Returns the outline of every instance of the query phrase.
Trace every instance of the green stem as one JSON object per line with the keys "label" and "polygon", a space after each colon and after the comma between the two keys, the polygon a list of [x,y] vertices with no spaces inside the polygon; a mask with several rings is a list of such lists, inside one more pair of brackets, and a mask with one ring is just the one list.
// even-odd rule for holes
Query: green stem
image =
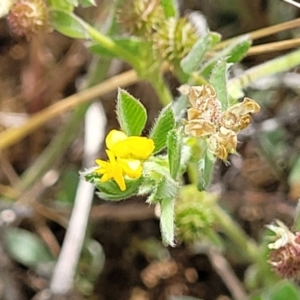
{"label": "green stem", "polygon": [[280,57],[276,58],[252,68],[249,69],[245,72],[239,76],[232,79],[228,83],[228,93],[234,98],[238,98],[243,96],[242,89],[248,86],[255,81],[261,78],[283,72],[300,65],[300,49]]}
{"label": "green stem", "polygon": [[84,25],[91,39],[96,42],[109,51],[113,53],[117,57],[124,60],[131,65],[137,70],[139,69],[140,62],[140,58],[138,54],[133,54],[121,47],[116,44],[112,39],[105,35],[100,32],[92,26],[87,23],[84,22]]}
{"label": "green stem", "polygon": [[252,263],[256,263],[264,268],[266,264],[264,259],[261,255],[260,250],[255,241],[249,238],[238,224],[233,221],[232,219],[220,206],[216,205],[214,209],[215,218],[217,221],[218,226],[220,226],[221,230],[233,241],[238,248],[240,253],[244,254]]}
{"label": "green stem", "polygon": [[155,90],[158,97],[163,106],[165,106],[172,102],[172,96],[167,86],[166,85],[162,74],[157,73],[155,78],[153,75],[149,78],[147,79],[152,85]]}

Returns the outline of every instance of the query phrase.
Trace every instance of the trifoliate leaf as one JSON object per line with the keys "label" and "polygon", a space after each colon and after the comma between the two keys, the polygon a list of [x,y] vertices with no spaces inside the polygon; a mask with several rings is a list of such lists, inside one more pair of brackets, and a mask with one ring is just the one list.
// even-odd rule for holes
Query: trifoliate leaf
{"label": "trifoliate leaf", "polygon": [[168,153],[169,165],[170,173],[172,178],[175,179],[177,178],[180,167],[181,157],[182,141],[182,137],[177,131],[173,130],[169,132],[168,137],[167,145]]}
{"label": "trifoliate leaf", "polygon": [[146,123],[147,117],[147,113],[145,108],[140,101],[135,98],[126,91],[119,88],[117,100],[117,115],[120,126],[123,132],[129,136],[140,136],[144,127]]}
{"label": "trifoliate leaf", "polygon": [[25,266],[37,269],[43,264],[54,262],[54,258],[49,249],[39,237],[32,233],[28,231],[23,229],[13,228],[5,228],[4,238],[5,246],[10,256],[14,258],[18,262]]}
{"label": "trifoliate leaf", "polygon": [[222,107],[222,111],[226,110],[228,108],[229,104],[227,92],[227,63],[225,59],[220,59],[214,67],[209,81],[210,83],[214,88],[217,94],[218,99],[221,103]]}
{"label": "trifoliate leaf", "polygon": [[150,138],[154,141],[155,147],[154,154],[157,153],[166,147],[167,138],[169,131],[173,129],[175,126],[175,120],[174,115],[171,104],[170,104],[164,108],[159,115],[149,135],[149,139]]}
{"label": "trifoliate leaf", "polygon": [[221,36],[219,34],[212,32],[210,32],[197,41],[189,53],[181,60],[180,64],[183,70],[186,74],[190,74],[200,69],[202,62],[204,57],[207,52],[208,51],[220,41]]}
{"label": "trifoliate leaf", "polygon": [[160,206],[161,204],[161,210],[160,223],[162,238],[163,242],[167,245],[173,246],[175,245],[174,240],[174,199],[172,198],[166,198],[161,201]]}

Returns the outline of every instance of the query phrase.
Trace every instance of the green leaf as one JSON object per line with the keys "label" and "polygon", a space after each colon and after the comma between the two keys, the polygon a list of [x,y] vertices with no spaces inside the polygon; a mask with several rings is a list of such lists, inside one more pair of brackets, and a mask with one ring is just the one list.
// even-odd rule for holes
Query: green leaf
{"label": "green leaf", "polygon": [[85,180],[93,184],[99,191],[97,194],[102,199],[110,201],[120,201],[128,198],[137,194],[142,180],[142,178],[132,179],[125,177],[126,191],[121,191],[117,183],[112,179],[105,182],[100,181],[101,176],[93,171],[98,168],[96,167],[79,172],[80,176]]}
{"label": "green leaf", "polygon": [[177,1],[175,0],[161,0],[160,3],[160,4],[163,8],[164,12],[166,18],[175,17],[178,15],[178,8]]}
{"label": "green leaf", "polygon": [[69,205],[74,203],[75,198],[79,179],[78,176],[78,171],[76,170],[69,169],[65,170],[61,177],[61,181],[60,179],[61,185],[60,190],[58,194],[57,198],[60,203],[69,204]]}
{"label": "green leaf", "polygon": [[197,187],[199,191],[205,190],[210,183],[211,181],[214,165],[216,159],[211,152],[207,151],[206,150],[204,158],[200,159],[198,163],[198,182]]}
{"label": "green leaf", "polygon": [[85,239],[85,243],[82,250],[80,260],[77,267],[75,280],[76,282],[76,290],[78,290],[85,296],[90,296],[93,292],[95,283],[99,275],[102,271],[105,263],[105,255],[103,249],[101,245],[98,241],[86,238]]}
{"label": "green leaf", "polygon": [[166,198],[161,201],[161,210],[160,223],[162,238],[163,242],[167,245],[173,246],[175,245],[174,240],[174,199],[172,198]]}
{"label": "green leaf", "polygon": [[160,201],[166,198],[173,198],[177,197],[179,186],[179,185],[176,181],[171,178],[167,176],[166,176],[162,178],[157,187],[156,196],[159,201]]}
{"label": "green leaf", "polygon": [[40,238],[34,234],[26,230],[15,228],[6,228],[4,235],[4,240],[6,248],[10,256],[23,265],[29,267],[33,268],[37,268],[43,264],[54,262],[54,258],[48,248]]}
{"label": "green leaf", "polygon": [[171,177],[174,179],[176,179],[178,175],[180,167],[181,158],[182,140],[182,136],[175,130],[169,131],[167,145],[169,162],[169,166]]}
{"label": "green leaf", "polygon": [[67,2],[74,7],[77,7],[78,5],[78,0],[65,0],[65,2]]}
{"label": "green leaf", "polygon": [[[131,53],[140,53],[143,51],[143,47],[145,47],[145,42],[140,39],[133,37],[129,38],[112,38],[113,42],[118,46],[123,49]],[[118,57],[117,56],[117,55],[101,45],[97,43],[94,43],[89,46],[89,50],[94,54],[102,56],[106,56],[112,58]]]}
{"label": "green leaf", "polygon": [[72,12],[74,8],[74,5],[66,1],[56,0],[49,0],[49,6],[54,10],[60,10],[65,11]]}
{"label": "green leaf", "polygon": [[159,115],[149,135],[150,138],[153,139],[155,146],[154,154],[159,152],[164,148],[166,147],[167,138],[169,131],[173,129],[175,126],[175,119],[171,104],[170,104],[164,108]]}
{"label": "green leaf", "polygon": [[121,201],[131,197],[135,195],[137,195],[138,191],[141,181],[141,179],[134,180],[128,179],[125,178],[126,187],[126,191],[121,191],[119,187],[115,181],[114,180],[110,180],[106,182],[103,183],[98,180],[98,182],[94,183],[99,192],[96,193],[99,198],[109,201]]}
{"label": "green leaf", "polygon": [[219,42],[221,37],[219,34],[213,32],[209,32],[209,33],[198,40],[191,50],[180,62],[180,64],[183,70],[186,74],[190,74],[198,70],[203,62],[203,59],[208,50],[209,50]]}
{"label": "green leaf", "polygon": [[227,62],[231,63],[235,63],[240,61],[244,58],[252,44],[252,43],[248,38],[246,39],[241,41],[237,44],[233,45],[235,46],[231,48],[231,51],[227,60]]}
{"label": "green leaf", "polygon": [[[150,196],[148,197],[146,202],[152,204],[161,202],[163,199],[168,198],[176,198],[178,194],[179,189],[179,185],[178,182],[171,178],[170,175],[165,173],[164,175],[162,174],[156,174],[160,178],[153,181],[152,182],[152,190]],[[147,185],[147,181],[145,180],[145,181]]]}
{"label": "green leaf", "polygon": [[147,117],[147,113],[145,107],[135,98],[124,90],[120,89],[118,91],[117,111],[117,115],[120,126],[123,132],[129,136],[140,136],[144,127],[146,123]]}
{"label": "green leaf", "polygon": [[258,295],[255,295],[248,300],[300,300],[300,290],[290,281],[286,280],[282,280],[276,284],[271,286],[267,288]]}
{"label": "green leaf", "polygon": [[251,41],[250,41],[248,36],[243,36],[243,37],[236,39],[226,47],[226,48],[219,52],[214,55],[212,59],[211,59],[203,66],[199,72],[203,77],[208,78],[212,70],[217,62],[221,59],[226,59],[228,63],[229,62],[237,62],[243,58],[246,54],[248,50],[251,45]]}
{"label": "green leaf", "polygon": [[215,66],[210,77],[209,83],[210,81],[210,83],[214,88],[217,94],[218,99],[221,103],[223,111],[227,109],[229,105],[228,97],[227,92],[227,63],[225,59],[220,59]]}
{"label": "green leaf", "polygon": [[84,39],[90,38],[84,22],[78,17],[71,12],[64,11],[60,10],[52,10],[51,13],[51,19],[52,25],[56,30],[65,35],[71,38],[75,38]]}

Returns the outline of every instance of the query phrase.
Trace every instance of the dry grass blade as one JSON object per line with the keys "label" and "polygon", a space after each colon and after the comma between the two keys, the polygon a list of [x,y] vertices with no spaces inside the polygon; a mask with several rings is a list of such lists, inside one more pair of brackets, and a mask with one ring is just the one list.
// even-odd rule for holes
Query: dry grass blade
{"label": "dry grass blade", "polygon": [[[297,18],[297,19],[290,21],[271,26],[267,27],[257,30],[244,34],[249,36],[249,38],[253,40],[268,36],[287,30],[295,28],[300,26],[300,18]],[[240,36],[232,38],[231,38],[220,43],[213,49],[215,50],[219,50],[223,48],[230,43],[240,37]]]}
{"label": "dry grass blade", "polygon": [[0,133],[0,149],[4,149],[16,143],[25,137],[38,128],[42,126],[54,118],[74,108],[80,104],[88,102],[104,94],[114,90],[120,87],[127,86],[134,83],[138,80],[138,76],[134,70],[129,71],[113,77],[100,84],[96,86],[80,92],[76,94],[66,98],[56,103],[37,113],[30,118],[23,126],[16,128],[10,128]]}
{"label": "dry grass blade", "polygon": [[300,38],[296,38],[294,39],[287,40],[276,42],[268,43],[256,46],[251,47],[248,52],[247,55],[248,56],[259,55],[265,53],[280,51],[295,48],[300,46]]}

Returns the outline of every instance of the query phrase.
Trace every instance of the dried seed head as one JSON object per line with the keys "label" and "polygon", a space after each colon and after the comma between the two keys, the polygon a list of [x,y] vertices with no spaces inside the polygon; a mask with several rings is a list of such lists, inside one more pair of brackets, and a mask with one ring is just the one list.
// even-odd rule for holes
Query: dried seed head
{"label": "dried seed head", "polygon": [[272,265],[273,269],[281,276],[287,278],[300,280],[300,231],[295,234],[290,231],[282,222],[276,220],[276,224],[267,225],[267,227],[275,233],[275,241],[269,244],[269,249],[271,249],[268,262]]}
{"label": "dried seed head", "polygon": [[16,34],[21,35],[28,37],[32,34],[35,34],[39,32],[46,32],[50,30],[49,18],[48,13],[48,9],[45,3],[41,0],[18,0],[12,7],[7,18],[10,25],[12,29]]}

